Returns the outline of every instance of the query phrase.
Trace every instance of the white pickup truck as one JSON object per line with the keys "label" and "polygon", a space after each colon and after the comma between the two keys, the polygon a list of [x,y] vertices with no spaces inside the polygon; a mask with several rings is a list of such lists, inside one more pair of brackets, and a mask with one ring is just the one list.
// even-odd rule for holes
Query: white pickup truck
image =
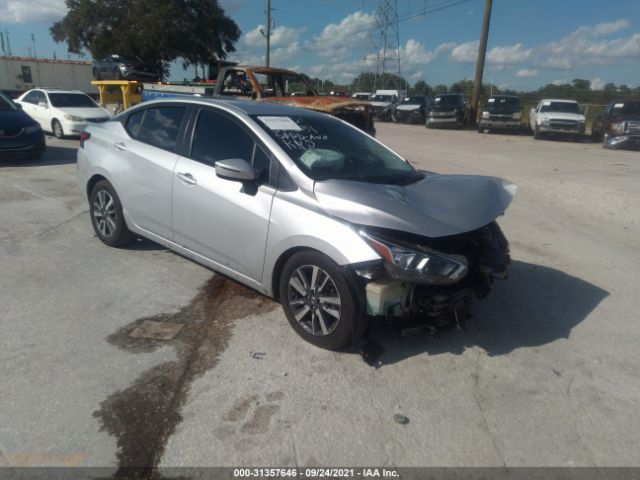
{"label": "white pickup truck", "polygon": [[570,135],[575,139],[584,134],[585,130],[585,116],[578,103],[572,100],[552,99],[542,99],[536,107],[531,109],[529,117],[530,125],[536,139],[540,139],[543,135],[550,134]]}

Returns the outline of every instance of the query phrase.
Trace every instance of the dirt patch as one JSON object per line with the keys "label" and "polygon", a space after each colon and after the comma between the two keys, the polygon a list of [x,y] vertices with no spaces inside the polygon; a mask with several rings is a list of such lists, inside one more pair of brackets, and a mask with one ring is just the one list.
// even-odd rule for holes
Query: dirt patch
{"label": "dirt patch", "polygon": [[[139,319],[120,329],[107,338],[108,342],[130,353],[141,353],[150,352],[163,345],[172,345],[176,350],[178,359],[160,364],[146,371],[127,389],[115,392],[102,402],[94,415],[101,423],[103,430],[116,437],[118,449],[117,457],[119,469],[115,478],[158,478],[157,466],[162,456],[168,439],[182,420],[181,412],[192,382],[202,374],[216,365],[221,354],[226,348],[232,332],[234,321],[252,315],[265,313],[277,307],[275,302],[229,279],[217,275],[211,278],[189,304],[176,313],[156,315]],[[143,324],[150,321],[182,325],[178,333],[169,341],[133,336],[129,335]],[[267,411],[256,423],[258,430],[269,415]],[[239,414],[245,407],[238,405]]]}

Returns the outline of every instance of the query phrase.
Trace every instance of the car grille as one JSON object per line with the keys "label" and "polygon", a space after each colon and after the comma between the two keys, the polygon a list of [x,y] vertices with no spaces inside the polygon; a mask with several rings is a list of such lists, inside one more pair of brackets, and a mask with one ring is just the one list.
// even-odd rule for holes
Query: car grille
{"label": "car grille", "polygon": [[490,114],[489,118],[491,121],[500,122],[504,122],[513,120],[513,119],[512,115],[508,114],[509,115],[499,114]]}
{"label": "car grille", "polygon": [[455,113],[452,111],[431,111],[430,114],[431,116],[436,117],[450,117],[455,116]]}
{"label": "car grille", "polygon": [[22,132],[23,128],[0,128],[0,137],[6,138],[7,137],[14,137],[20,135]]}
{"label": "car grille", "polygon": [[632,122],[627,122],[626,132],[629,134],[634,135],[640,135],[640,121],[630,121]]}
{"label": "car grille", "polygon": [[570,120],[552,119],[550,123],[551,128],[558,130],[575,130],[578,126],[578,122],[574,120]]}
{"label": "car grille", "polygon": [[87,121],[93,123],[100,123],[105,122],[109,119],[104,117],[100,117],[98,118],[88,118]]}

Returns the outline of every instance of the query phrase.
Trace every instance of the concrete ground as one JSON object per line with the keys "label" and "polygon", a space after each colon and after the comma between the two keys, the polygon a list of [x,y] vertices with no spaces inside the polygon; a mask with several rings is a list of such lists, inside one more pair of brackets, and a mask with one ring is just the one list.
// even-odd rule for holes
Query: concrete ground
{"label": "concrete ground", "polygon": [[[240,465],[307,466],[383,465],[396,466],[637,466],[640,441],[640,351],[638,282],[640,267],[640,153],[604,150],[597,144],[534,140],[530,137],[427,129],[420,126],[378,124],[378,137],[421,168],[447,173],[472,173],[505,177],[520,186],[516,199],[500,222],[511,243],[513,260],[509,279],[496,284],[488,299],[476,302],[469,331],[453,331],[434,338],[403,338],[389,328],[377,327],[373,335],[385,348],[380,369],[370,368],[357,354],[322,351],[301,341],[289,326],[278,305],[146,240],[124,250],[108,248],[96,239],[74,181],[75,140],[48,139],[49,150],[40,162],[0,164],[0,465],[137,466],[236,466]],[[149,320],[181,328],[171,341],[134,337]],[[410,420],[403,425],[394,421],[395,413]]]}

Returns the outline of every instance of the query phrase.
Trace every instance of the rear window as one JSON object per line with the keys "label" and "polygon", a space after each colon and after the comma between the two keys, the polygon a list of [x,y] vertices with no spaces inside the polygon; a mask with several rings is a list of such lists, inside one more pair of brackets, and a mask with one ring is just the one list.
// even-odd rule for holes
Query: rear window
{"label": "rear window", "polygon": [[136,138],[141,141],[166,150],[175,151],[177,147],[178,137],[181,124],[185,114],[185,107],[177,107],[170,106],[166,107],[152,107],[145,110],[141,125],[135,127],[135,119],[130,127],[137,128],[137,134]]}

